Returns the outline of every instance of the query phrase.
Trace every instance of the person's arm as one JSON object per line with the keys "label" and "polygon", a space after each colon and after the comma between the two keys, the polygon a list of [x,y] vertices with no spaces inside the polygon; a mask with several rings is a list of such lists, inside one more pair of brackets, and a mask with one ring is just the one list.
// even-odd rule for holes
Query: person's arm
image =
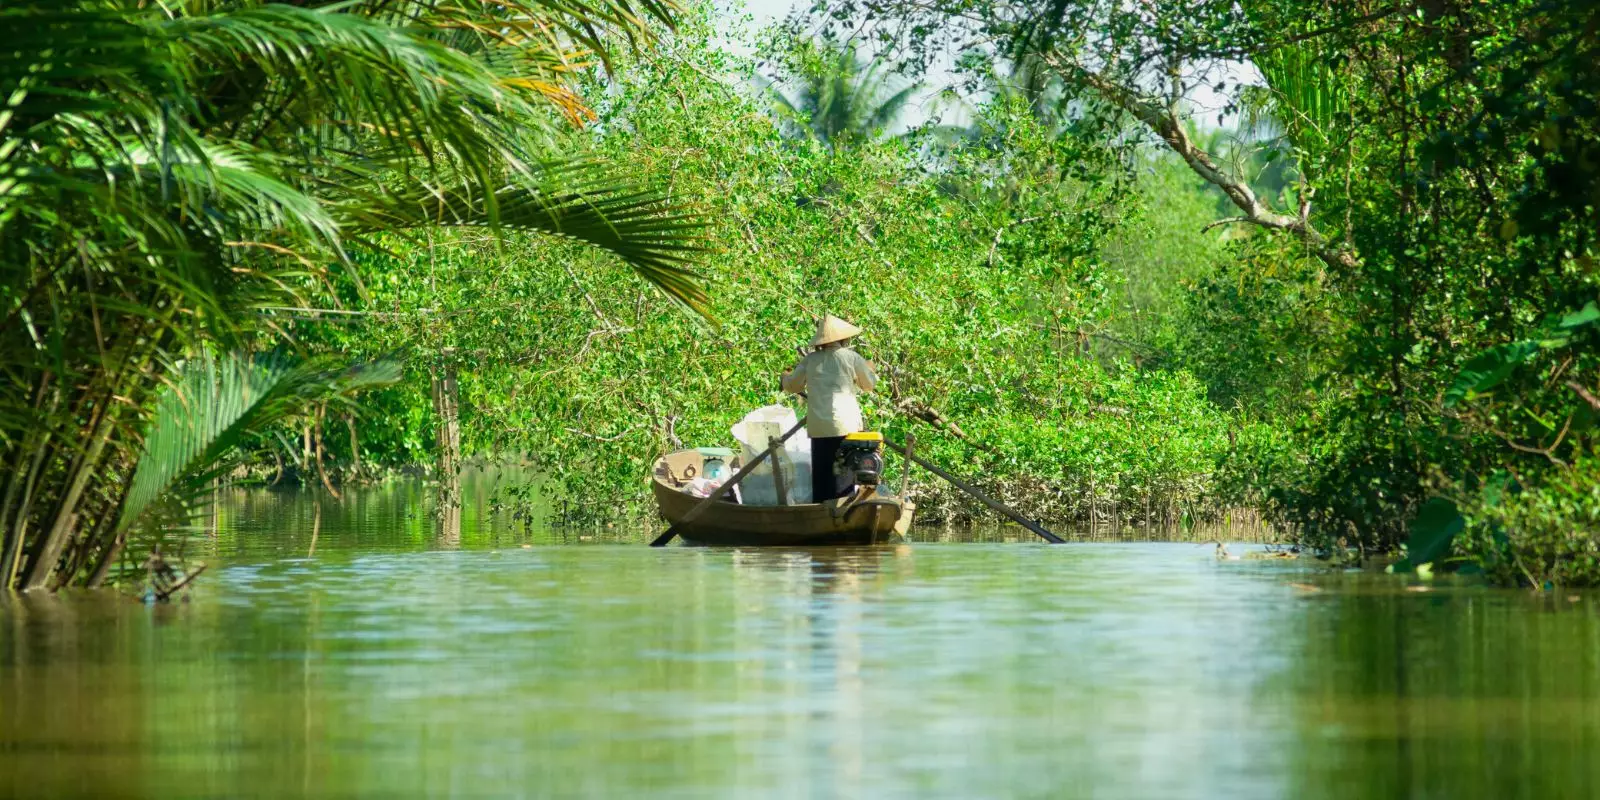
{"label": "person's arm", "polygon": [[855,383],[863,391],[869,392],[874,391],[878,380],[871,362],[857,355],[857,368],[855,372]]}
{"label": "person's arm", "polygon": [[783,391],[797,394],[805,391],[807,385],[806,360],[802,358],[789,372],[782,375],[780,379],[780,386]]}

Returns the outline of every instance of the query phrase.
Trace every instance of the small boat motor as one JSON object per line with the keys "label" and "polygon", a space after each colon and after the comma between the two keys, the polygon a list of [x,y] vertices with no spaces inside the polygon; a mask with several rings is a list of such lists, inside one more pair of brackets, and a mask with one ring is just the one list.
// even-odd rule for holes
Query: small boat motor
{"label": "small boat motor", "polygon": [[881,434],[876,432],[859,432],[846,435],[838,450],[835,463],[835,474],[842,476],[852,476],[856,484],[866,486],[877,486],[880,482],[884,467],[881,452],[883,438]]}

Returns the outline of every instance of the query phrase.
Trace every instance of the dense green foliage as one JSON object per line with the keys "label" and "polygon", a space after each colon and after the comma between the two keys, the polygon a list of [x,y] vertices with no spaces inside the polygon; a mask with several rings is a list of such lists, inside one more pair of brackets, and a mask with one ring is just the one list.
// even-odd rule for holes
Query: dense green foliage
{"label": "dense green foliage", "polygon": [[[1204,398],[1205,387],[1182,373],[1134,369],[1094,357],[1088,344],[1116,306],[1117,283],[1101,254],[1108,236],[1130,223],[1129,191],[1112,147],[1046,129],[1023,107],[989,108],[982,123],[1008,132],[1004,141],[979,140],[946,152],[935,170],[922,165],[917,141],[856,142],[838,149],[808,137],[788,138],[755,85],[753,66],[709,47],[707,29],[683,31],[642,62],[625,64],[600,113],[596,153],[652,180],[671,180],[675,198],[706,209],[717,250],[707,258],[717,330],[697,323],[591,255],[559,244],[529,240],[501,247],[460,237],[362,262],[378,315],[329,329],[341,347],[365,354],[409,349],[414,364],[452,352],[460,364],[464,434],[469,452],[531,454],[566,497],[603,500],[603,514],[647,498],[644,465],[668,447],[733,443],[728,429],[743,413],[778,399],[777,376],[795,361],[817,315],[836,312],[867,329],[862,347],[886,375],[881,392],[867,402],[871,423],[901,434],[931,407],[959,426],[971,442],[917,423],[921,450],[1046,517],[1084,519],[1090,513],[1174,521],[1186,510],[1212,506],[1207,477],[1226,445],[1226,419]],[[943,487],[922,479],[926,518],[966,518],[976,510]],[[414,374],[407,388],[378,397],[402,418],[427,405],[428,376]],[[576,296],[589,313],[579,318],[549,314]]]}
{"label": "dense green foliage", "polygon": [[1503,484],[1491,486],[1469,498],[1463,512],[1468,523],[1465,542],[1466,548],[1496,581],[1507,584],[1525,583],[1534,586],[1566,586],[1592,584],[1600,565],[1600,500],[1595,487],[1600,484],[1600,460],[1590,454],[1569,465],[1539,473],[1538,483],[1521,483],[1514,492]]}
{"label": "dense green foliage", "polygon": [[[1595,487],[1572,463],[1593,457],[1600,342],[1592,326],[1570,325],[1597,296],[1596,241],[1600,213],[1600,8],[1578,0],[1404,3],[1308,3],[1301,0],[1126,4],[1115,2],[840,2],[827,7],[839,29],[864,27],[918,65],[954,47],[970,62],[1043,64],[1087,120],[1137,136],[1173,157],[1226,199],[1216,224],[1237,229],[1228,258],[1201,272],[1171,325],[1168,352],[1207,383],[1212,398],[1290,435],[1248,435],[1225,467],[1305,543],[1334,553],[1388,551],[1406,544],[1420,510],[1439,494],[1474,512],[1464,529],[1465,556],[1496,564],[1507,559],[1484,542],[1499,541],[1523,562],[1539,562],[1515,578],[1536,583],[1600,581],[1581,549],[1551,548],[1548,535],[1488,532],[1497,502],[1544,516],[1540,528],[1586,540]],[[1246,124],[1231,142],[1196,131],[1194,117],[1214,110],[1238,112]],[[1237,62],[1252,64],[1262,78],[1243,80]]]}
{"label": "dense green foliage", "polygon": [[[1116,20],[1092,3],[1051,18],[1011,4],[988,8],[993,31],[1030,50],[1013,80],[1002,62],[980,68],[989,100],[976,102],[978,122],[958,135],[824,147],[788,140],[744,89],[749,70],[686,36],[659,60],[630,66],[604,115],[599,150],[674,182],[679,195],[712,209],[722,331],[662,331],[673,319],[609,286],[586,287],[595,318],[568,330],[518,342],[512,353],[576,355],[544,372],[559,389],[498,382],[493,366],[475,374],[478,448],[538,451],[569,491],[611,496],[637,476],[637,464],[669,443],[718,441],[736,413],[772,398],[759,376],[781,370],[814,314],[839,312],[868,326],[869,354],[899,370],[883,414],[931,405],[992,451],[922,429],[936,455],[982,473],[990,487],[1047,515],[1075,518],[1110,509],[1256,505],[1316,549],[1379,554],[1405,545],[1425,500],[1444,493],[1470,514],[1463,542],[1484,567],[1496,563],[1486,533],[1488,499],[1573,490],[1567,463],[1592,448],[1593,332],[1580,308],[1595,296],[1590,237],[1594,202],[1546,175],[1583,178],[1593,100],[1569,84],[1569,110],[1529,122],[1521,63],[1581,73],[1585,26],[1546,41],[1577,9],[1414,16],[1376,9],[1348,27],[1350,10],[1309,13],[1298,3],[1256,3],[1243,10],[1219,4],[1177,26],[1176,5]],[[1162,94],[1180,98],[1214,80],[1245,122],[1237,131],[1202,131]],[[1141,43],[1089,72],[1062,43],[1087,28]],[[1188,63],[1154,96],[1121,88],[1177,47]],[[1498,31],[1476,56],[1485,69],[1463,81],[1454,29]],[[1263,83],[1230,86],[1213,62],[1258,51]],[[564,277],[531,251],[494,282],[524,274],[549,287]],[[451,248],[446,259],[472,273],[497,255]],[[468,292],[479,314],[501,312],[482,284]],[[1571,582],[1594,579],[1552,563],[1537,572]],[[1506,139],[1453,139],[1476,124]],[[449,338],[472,328],[428,323]],[[1532,35],[1543,57],[1511,43]],[[685,70],[723,83],[683,82]],[[1155,150],[1128,150],[1151,133]]]}

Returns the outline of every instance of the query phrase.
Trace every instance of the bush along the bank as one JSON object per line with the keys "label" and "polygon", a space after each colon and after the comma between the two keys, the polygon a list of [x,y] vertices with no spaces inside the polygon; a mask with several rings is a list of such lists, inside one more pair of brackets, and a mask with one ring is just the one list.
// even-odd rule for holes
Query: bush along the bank
{"label": "bush along the bank", "polygon": [[1600,457],[1586,455],[1573,463],[1543,472],[1539,484],[1514,489],[1505,476],[1499,476],[1488,486],[1471,496],[1461,509],[1465,525],[1459,550],[1468,554],[1496,582],[1508,585],[1520,584],[1546,589],[1600,584]]}
{"label": "bush along the bank", "polygon": [[1600,404],[1591,388],[1600,346],[1600,304],[1591,302],[1574,311],[1548,315],[1524,337],[1484,350],[1466,361],[1442,397],[1464,435],[1499,444],[1508,455],[1497,468],[1467,479],[1441,478],[1443,488],[1414,520],[1401,570],[1414,568],[1453,553],[1445,563],[1482,570],[1498,583],[1551,588],[1600,585],[1600,459],[1596,453]]}

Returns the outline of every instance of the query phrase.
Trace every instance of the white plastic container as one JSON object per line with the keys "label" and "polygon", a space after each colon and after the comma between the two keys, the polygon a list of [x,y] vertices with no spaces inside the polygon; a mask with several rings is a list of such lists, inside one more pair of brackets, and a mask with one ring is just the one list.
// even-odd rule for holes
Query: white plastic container
{"label": "white plastic container", "polygon": [[[747,505],[778,505],[778,496],[771,461],[777,458],[785,480],[789,504],[812,503],[810,440],[803,429],[787,440],[783,449],[757,466],[739,485],[743,503]],[[797,417],[792,410],[781,405],[771,405],[751,412],[732,428],[732,435],[743,445],[742,462],[747,464],[767,448],[772,440],[780,437],[797,424]]]}

